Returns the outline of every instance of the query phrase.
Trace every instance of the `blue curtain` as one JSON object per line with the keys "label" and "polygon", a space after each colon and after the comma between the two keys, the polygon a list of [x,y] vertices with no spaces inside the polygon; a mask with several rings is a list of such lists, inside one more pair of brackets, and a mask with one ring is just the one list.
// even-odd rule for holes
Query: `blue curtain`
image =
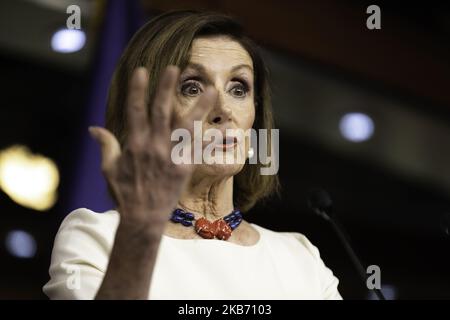
{"label": "blue curtain", "polygon": [[113,204],[107,193],[106,183],[100,169],[101,156],[99,147],[88,133],[88,125],[99,125],[104,126],[104,119],[106,107],[106,100],[108,89],[114,69],[126,45],[133,35],[144,22],[144,15],[138,0],[108,0],[96,54],[93,65],[91,93],[87,101],[86,117],[79,138],[81,142],[74,174],[75,179],[71,184],[71,193],[66,214],[77,208],[84,207],[100,212],[111,209]]}

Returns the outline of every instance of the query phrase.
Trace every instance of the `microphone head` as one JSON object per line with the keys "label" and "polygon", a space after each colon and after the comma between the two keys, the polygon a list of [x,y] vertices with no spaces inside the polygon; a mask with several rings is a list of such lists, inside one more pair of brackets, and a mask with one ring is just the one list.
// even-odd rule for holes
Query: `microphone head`
{"label": "microphone head", "polygon": [[443,213],[440,220],[440,225],[441,229],[446,236],[450,236],[450,213]]}
{"label": "microphone head", "polygon": [[308,206],[311,210],[320,215],[323,213],[330,215],[332,210],[332,206],[333,204],[330,196],[326,190],[319,188],[315,188],[310,190],[308,200]]}

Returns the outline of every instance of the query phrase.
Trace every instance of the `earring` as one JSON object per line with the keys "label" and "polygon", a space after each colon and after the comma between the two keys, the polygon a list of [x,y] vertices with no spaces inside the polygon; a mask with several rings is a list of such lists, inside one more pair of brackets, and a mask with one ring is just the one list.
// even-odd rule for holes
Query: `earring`
{"label": "earring", "polygon": [[254,155],[254,151],[252,147],[250,147],[248,151],[248,158],[252,158]]}

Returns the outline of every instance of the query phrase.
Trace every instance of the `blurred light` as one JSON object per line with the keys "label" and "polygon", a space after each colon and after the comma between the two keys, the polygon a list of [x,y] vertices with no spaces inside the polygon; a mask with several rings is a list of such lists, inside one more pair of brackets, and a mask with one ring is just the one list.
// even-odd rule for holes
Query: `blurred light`
{"label": "blurred light", "polygon": [[343,116],[340,121],[340,125],[339,125],[342,136],[348,140],[355,142],[361,142],[370,139],[374,132],[374,123],[372,119],[368,115],[361,113],[348,113]]}
{"label": "blurred light", "polygon": [[24,231],[20,230],[15,230],[8,233],[6,239],[6,247],[10,254],[16,257],[21,258],[31,258],[35,255],[36,251],[36,242],[32,235]]}
{"label": "blurred light", "polygon": [[37,210],[43,211],[52,207],[56,201],[57,197],[56,189],[59,183],[59,173],[56,165],[52,160],[41,155],[34,155],[25,146],[14,146],[7,149],[0,151],[0,188],[14,201],[22,206]]}
{"label": "blurred light", "polygon": [[86,36],[84,31],[75,29],[62,29],[54,33],[51,40],[51,45],[53,50],[58,52],[65,53],[69,53],[78,51],[82,49],[84,45],[86,40]]}

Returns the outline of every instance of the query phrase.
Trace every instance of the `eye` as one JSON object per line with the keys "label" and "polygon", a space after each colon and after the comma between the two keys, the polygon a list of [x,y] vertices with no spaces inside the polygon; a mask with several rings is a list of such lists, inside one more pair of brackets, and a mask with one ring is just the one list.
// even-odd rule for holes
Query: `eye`
{"label": "eye", "polygon": [[229,92],[234,96],[240,98],[242,98],[246,96],[249,90],[248,86],[246,84],[242,83],[239,82],[239,83],[235,85],[231,88]]}
{"label": "eye", "polygon": [[199,95],[202,91],[200,83],[196,81],[188,81],[184,83],[183,83],[181,87],[181,93],[186,96],[190,96],[193,97]]}

